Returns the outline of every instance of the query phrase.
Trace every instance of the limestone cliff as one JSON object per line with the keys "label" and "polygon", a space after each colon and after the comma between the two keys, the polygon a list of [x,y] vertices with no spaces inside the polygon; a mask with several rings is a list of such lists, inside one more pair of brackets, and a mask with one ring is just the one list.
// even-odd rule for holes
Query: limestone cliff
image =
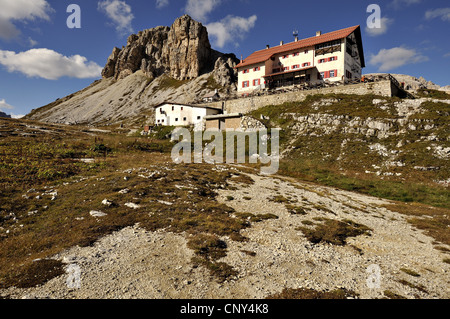
{"label": "limestone cliff", "polygon": [[177,80],[188,80],[213,71],[218,58],[222,58],[230,67],[234,67],[237,60],[234,56],[220,53],[212,49],[209,41],[207,29],[200,23],[192,19],[187,14],[176,20],[171,27],[159,27],[142,31],[129,37],[126,46],[121,49],[115,47],[102,73],[103,78],[110,78],[121,79],[140,70],[149,77],[155,78],[165,74]]}

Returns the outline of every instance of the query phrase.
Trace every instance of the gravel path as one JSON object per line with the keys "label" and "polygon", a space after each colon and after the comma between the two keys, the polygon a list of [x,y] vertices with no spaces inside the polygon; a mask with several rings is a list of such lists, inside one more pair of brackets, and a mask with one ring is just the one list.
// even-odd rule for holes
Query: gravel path
{"label": "gravel path", "polygon": [[[194,267],[191,262],[194,252],[186,247],[188,234],[175,234],[164,230],[148,232],[136,226],[126,228],[103,238],[90,247],[75,247],[53,257],[64,261],[68,267],[68,274],[53,279],[42,286],[29,289],[12,288],[0,291],[0,295],[16,298],[41,298],[76,299],[146,298],[153,299],[184,298],[196,299],[211,298],[263,298],[287,288],[305,287],[320,290],[332,290],[342,287],[357,292],[360,298],[382,298],[386,290],[410,298],[450,298],[449,274],[450,266],[442,261],[449,256],[433,248],[433,240],[407,223],[404,216],[379,207],[389,202],[379,199],[335,189],[271,177],[250,175],[256,182],[252,185],[238,185],[237,190],[220,190],[218,200],[232,207],[238,212],[249,212],[255,214],[276,214],[278,218],[255,223],[241,233],[250,239],[246,242],[236,242],[223,237],[228,246],[227,256],[220,260],[234,267],[240,275],[220,285],[204,267]],[[367,226],[373,230],[371,235],[348,238],[346,246],[310,243],[297,228],[304,225],[302,221],[313,221],[314,217],[343,220],[348,219]],[[286,208],[285,203],[277,203],[269,199],[279,194],[287,198],[295,205],[305,207],[306,215],[292,215]],[[379,281],[371,284],[366,281],[375,275],[367,271],[369,267],[380,271]],[[80,270],[79,287],[68,285],[68,279],[76,277]],[[413,270],[421,275],[416,277],[401,271],[402,268]],[[329,210],[322,210],[318,208],[325,207]]]}

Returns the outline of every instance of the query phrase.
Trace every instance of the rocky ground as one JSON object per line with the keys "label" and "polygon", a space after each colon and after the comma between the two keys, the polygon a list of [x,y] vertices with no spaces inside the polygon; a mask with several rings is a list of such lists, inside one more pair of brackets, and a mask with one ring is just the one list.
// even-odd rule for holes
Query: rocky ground
{"label": "rocky ground", "polygon": [[[434,240],[409,224],[405,216],[383,207],[388,201],[344,191],[278,177],[249,174],[255,183],[237,185],[231,189],[218,189],[217,200],[233,208],[238,212],[250,212],[255,215],[272,214],[278,217],[259,222],[241,231],[248,241],[234,241],[227,237],[221,238],[227,245],[227,255],[220,260],[237,270],[237,275],[224,282],[217,281],[205,267],[193,265],[194,251],[187,246],[189,235],[185,233],[173,233],[167,228],[150,233],[137,225],[125,228],[101,239],[89,247],[74,247],[52,257],[67,264],[67,273],[53,279],[39,287],[27,289],[8,288],[0,291],[0,295],[12,298],[165,298],[263,298],[280,292],[285,288],[309,288],[321,291],[343,288],[356,292],[360,298],[384,298],[388,293],[409,298],[434,298],[445,299],[450,297],[449,278],[450,265],[442,261],[448,256],[433,245]],[[347,238],[346,245],[336,245],[328,243],[313,243],[307,240],[302,229],[316,226],[325,219],[338,220],[348,220],[369,227],[370,233]],[[293,207],[302,207],[301,213],[292,214]],[[97,217],[100,224],[103,217]],[[377,269],[380,276],[376,277]]]}

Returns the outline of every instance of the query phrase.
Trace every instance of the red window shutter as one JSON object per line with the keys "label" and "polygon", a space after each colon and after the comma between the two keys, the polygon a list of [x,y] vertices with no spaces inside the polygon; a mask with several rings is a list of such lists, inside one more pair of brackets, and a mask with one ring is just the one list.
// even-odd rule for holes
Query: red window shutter
{"label": "red window shutter", "polygon": [[325,74],[325,78],[329,78],[330,76],[330,71],[326,71]]}
{"label": "red window shutter", "polygon": [[335,77],[338,77],[338,70],[334,70],[335,72]]}

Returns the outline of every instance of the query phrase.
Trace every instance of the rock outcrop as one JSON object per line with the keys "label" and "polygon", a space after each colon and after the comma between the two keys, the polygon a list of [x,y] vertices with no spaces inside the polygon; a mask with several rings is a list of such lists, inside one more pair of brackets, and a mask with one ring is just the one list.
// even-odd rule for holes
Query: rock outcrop
{"label": "rock outcrop", "polygon": [[0,118],[11,118],[11,116],[1,111],[0,112]]}
{"label": "rock outcrop", "polygon": [[[436,84],[431,81],[427,81],[424,77],[420,77],[418,78],[413,76],[401,74],[390,74],[400,83],[404,83],[405,87],[406,90],[411,91],[416,91],[422,89],[430,89],[437,90],[446,91],[450,90],[450,86],[442,87]],[[380,75],[385,73],[372,73],[370,74],[366,74],[369,75]]]}
{"label": "rock outcrop", "polygon": [[[155,78],[165,74],[177,80],[188,80],[196,78],[203,74],[211,72],[220,66],[221,82],[230,85],[234,80],[233,68],[238,61],[234,55],[225,55],[212,49],[209,41],[207,29],[200,23],[194,20],[189,15],[184,15],[176,20],[171,27],[158,27],[142,31],[129,37],[126,46],[121,49],[115,47],[102,73],[103,78],[109,78],[122,79],[140,70],[150,78]],[[223,68],[229,72],[224,73]]]}

